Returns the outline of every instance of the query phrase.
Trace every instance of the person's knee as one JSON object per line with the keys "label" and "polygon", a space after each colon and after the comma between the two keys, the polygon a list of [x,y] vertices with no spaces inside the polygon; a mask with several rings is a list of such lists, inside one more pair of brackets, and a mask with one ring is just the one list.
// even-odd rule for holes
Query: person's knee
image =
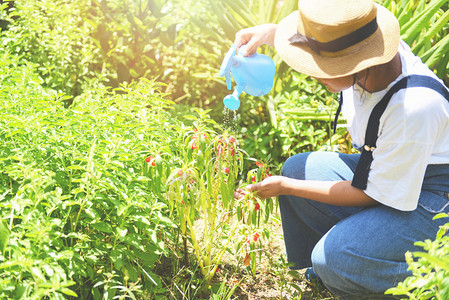
{"label": "person's knee", "polygon": [[[332,244],[332,240],[328,239],[329,233],[328,233],[316,244],[312,252],[311,257],[313,267],[315,271],[322,280],[326,283],[330,279],[334,278],[341,268],[339,265],[344,262],[342,262],[341,251],[342,253],[341,245],[336,244]],[[337,258],[340,257],[340,259]]]}
{"label": "person's knee", "polygon": [[350,156],[345,156],[343,161],[341,154],[332,152],[310,152],[308,153],[303,153],[297,154],[287,159],[284,164],[281,171],[281,175],[295,179],[308,180],[348,180],[353,178],[353,172],[348,164],[352,164],[354,159]]}
{"label": "person's knee", "polygon": [[312,252],[311,259],[314,270],[323,282],[326,287],[333,293],[338,296],[376,294],[383,293],[387,288],[392,286],[389,282],[390,278],[385,275],[383,279],[381,274],[388,273],[382,270],[382,266],[377,266],[381,263],[380,261],[361,254],[359,250],[360,245],[348,245],[347,240],[340,238],[339,234],[333,234],[331,229],[315,246]]}
{"label": "person's knee", "polygon": [[282,167],[281,171],[281,175],[284,176],[291,178],[298,179],[305,179],[305,164],[306,166],[307,159],[310,154],[311,153],[301,153],[290,157],[285,161]]}
{"label": "person's knee", "polygon": [[341,244],[331,236],[328,234],[317,243],[312,252],[311,259],[314,270],[323,282],[325,286],[337,296],[362,292],[364,288],[358,285],[356,280],[357,274],[353,274],[353,271],[360,268],[356,265],[356,260],[353,260],[349,251],[346,246]]}

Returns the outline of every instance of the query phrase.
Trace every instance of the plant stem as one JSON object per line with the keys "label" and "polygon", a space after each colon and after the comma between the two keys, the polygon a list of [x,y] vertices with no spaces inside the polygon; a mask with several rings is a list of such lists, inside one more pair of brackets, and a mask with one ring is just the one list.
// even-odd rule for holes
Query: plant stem
{"label": "plant stem", "polygon": [[195,254],[197,258],[200,265],[202,274],[205,276],[206,275],[202,258],[202,254],[200,249],[198,241],[197,241],[192,222],[191,221],[186,208],[184,212],[187,217],[186,219],[189,227],[189,230],[190,236],[192,240],[192,244],[194,248]]}

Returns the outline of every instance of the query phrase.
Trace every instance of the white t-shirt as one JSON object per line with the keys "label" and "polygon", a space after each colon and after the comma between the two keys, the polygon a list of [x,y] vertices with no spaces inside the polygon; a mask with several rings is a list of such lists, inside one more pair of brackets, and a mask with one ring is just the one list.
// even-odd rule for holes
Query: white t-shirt
{"label": "white t-shirt", "polygon": [[[382,204],[404,211],[410,211],[416,209],[427,164],[449,164],[449,102],[437,92],[427,88],[416,88],[400,89],[391,99],[380,120],[377,148],[373,152],[373,159],[365,193]],[[402,65],[402,74],[383,91],[371,93],[362,90],[359,86],[343,91],[344,103],[342,109],[343,116],[347,119],[349,132],[356,147],[363,147],[367,123],[372,109],[381,99],[392,85],[407,75],[414,74],[426,75],[437,78],[433,72],[416,56],[412,53],[409,47],[405,42],[401,41],[399,48]]]}

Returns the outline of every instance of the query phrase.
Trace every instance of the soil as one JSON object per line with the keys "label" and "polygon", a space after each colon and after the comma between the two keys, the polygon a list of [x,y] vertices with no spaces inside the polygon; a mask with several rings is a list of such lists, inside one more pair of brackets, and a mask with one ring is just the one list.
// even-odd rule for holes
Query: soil
{"label": "soil", "polygon": [[[295,271],[289,270],[285,262],[285,254],[282,233],[282,228],[280,224],[276,224],[272,222],[268,227],[270,231],[270,239],[263,241],[264,249],[259,249],[263,252],[261,262],[257,267],[257,271],[254,276],[245,270],[238,272],[231,270],[237,265],[233,258],[226,258],[221,270],[216,277],[217,283],[223,280],[227,280],[227,286],[239,285],[233,293],[233,299],[245,300],[274,299],[335,299],[329,291],[322,286],[313,287],[306,282],[303,275],[305,270]],[[226,273],[228,277],[233,274],[230,278],[223,278]]]}
{"label": "soil", "polygon": [[[245,267],[241,257],[237,258],[233,255],[224,256],[221,264],[212,281],[213,289],[218,290],[219,286],[225,283],[225,294],[235,287],[231,297],[227,298],[217,292],[209,300],[230,299],[246,300],[285,299],[293,300],[298,299],[314,300],[321,299],[331,300],[335,299],[329,291],[322,286],[311,286],[304,279],[304,270],[294,271],[289,269],[286,262],[282,232],[282,228],[279,220],[263,225],[270,233],[270,239],[260,236],[262,248],[257,251],[257,265],[255,274],[251,273],[249,267]],[[191,300],[196,299],[208,299],[188,288],[194,286],[192,278],[201,278],[200,270],[191,270],[189,257],[163,258],[159,263],[154,272],[162,277],[163,284],[170,295],[161,299]],[[178,245],[178,250],[182,249],[184,245]],[[177,274],[172,274],[173,270],[178,270]],[[176,254],[184,251],[171,251]],[[203,228],[195,228],[200,232]],[[201,227],[201,223],[196,226]],[[191,254],[192,249],[188,249]]]}

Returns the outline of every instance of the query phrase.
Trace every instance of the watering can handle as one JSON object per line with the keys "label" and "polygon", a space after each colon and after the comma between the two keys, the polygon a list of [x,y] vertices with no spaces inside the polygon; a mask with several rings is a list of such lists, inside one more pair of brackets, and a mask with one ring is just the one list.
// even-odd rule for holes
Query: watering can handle
{"label": "watering can handle", "polygon": [[219,71],[219,76],[223,76],[226,78],[227,88],[229,90],[231,90],[232,84],[231,79],[230,70],[232,63],[231,59],[234,55],[235,57],[236,46],[237,45],[233,44],[226,54]]}

